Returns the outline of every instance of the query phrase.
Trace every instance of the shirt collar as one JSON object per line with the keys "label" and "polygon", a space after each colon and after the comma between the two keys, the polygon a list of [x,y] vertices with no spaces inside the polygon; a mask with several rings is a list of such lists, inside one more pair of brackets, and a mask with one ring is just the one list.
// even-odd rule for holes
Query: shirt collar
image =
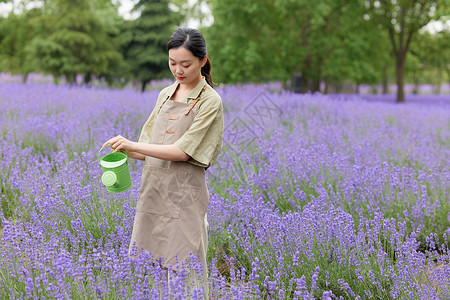
{"label": "shirt collar", "polygon": [[[195,99],[200,93],[202,89],[206,83],[205,77],[203,75],[200,81],[195,88],[192,89],[188,94],[186,98],[189,99]],[[179,83],[177,80],[175,83],[171,85],[167,91],[167,95],[169,98],[172,97],[172,96],[176,90],[179,84]]]}

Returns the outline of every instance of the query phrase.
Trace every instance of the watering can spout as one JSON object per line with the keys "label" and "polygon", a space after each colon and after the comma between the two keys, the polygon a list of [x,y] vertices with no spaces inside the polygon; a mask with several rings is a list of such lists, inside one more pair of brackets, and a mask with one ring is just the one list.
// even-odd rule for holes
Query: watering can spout
{"label": "watering can spout", "polygon": [[102,182],[105,186],[110,187],[115,185],[119,185],[118,181],[117,180],[117,176],[114,172],[110,171],[105,171],[107,172],[104,172],[101,178]]}

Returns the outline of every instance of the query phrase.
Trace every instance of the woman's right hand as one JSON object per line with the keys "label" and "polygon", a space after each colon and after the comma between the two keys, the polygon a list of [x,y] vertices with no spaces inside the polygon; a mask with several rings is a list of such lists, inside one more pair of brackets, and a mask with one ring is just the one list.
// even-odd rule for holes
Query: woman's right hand
{"label": "woman's right hand", "polygon": [[109,140],[103,144],[103,147],[109,144],[114,151],[118,151],[123,149],[129,151],[127,152],[131,152],[135,151],[136,145],[136,143],[129,140],[119,135]]}

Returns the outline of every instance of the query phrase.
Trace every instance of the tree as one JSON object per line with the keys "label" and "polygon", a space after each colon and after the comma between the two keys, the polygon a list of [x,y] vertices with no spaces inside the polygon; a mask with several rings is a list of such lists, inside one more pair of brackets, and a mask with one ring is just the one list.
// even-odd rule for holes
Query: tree
{"label": "tree", "polygon": [[286,65],[284,61],[286,49],[276,43],[275,36],[285,34],[281,28],[281,17],[277,14],[273,1],[264,1],[257,3],[250,1],[228,0],[214,0],[210,4],[214,17],[214,22],[212,26],[204,30],[211,61],[213,66],[212,70],[214,77],[220,81],[229,83],[240,82],[260,82],[268,80],[286,80]]}
{"label": "tree", "polygon": [[146,86],[149,81],[153,79],[159,79],[169,77],[167,52],[165,48],[169,38],[175,29],[177,24],[182,20],[179,14],[169,9],[169,2],[166,0],[140,0],[132,10],[140,12],[140,16],[136,20],[126,21],[122,24],[120,37],[122,45],[122,52],[128,65],[132,76],[140,81],[141,85],[141,91],[145,91]]}
{"label": "tree", "polygon": [[9,72],[15,74],[20,74],[23,69],[23,65],[24,47],[33,36],[33,27],[28,22],[28,15],[19,15],[11,14],[6,18],[0,18],[0,71],[5,72]]}
{"label": "tree", "polygon": [[0,18],[0,71],[15,74],[23,74],[23,81],[26,82],[28,73],[35,71],[40,71],[27,63],[26,57],[27,55],[26,48],[29,43],[35,36],[39,34],[39,28],[36,27],[33,21],[37,17],[42,16],[42,10],[39,8],[33,8],[33,9],[17,14],[12,12],[5,18]]}
{"label": "tree", "polygon": [[64,75],[68,83],[76,83],[76,74],[83,74],[85,83],[89,83],[93,75],[103,75],[109,73],[122,59],[111,38],[110,33],[113,27],[105,25],[92,7],[92,2],[85,0],[75,0],[71,1],[55,0],[48,3],[50,13],[37,18],[35,22],[39,29],[40,34],[32,40],[27,49],[28,54],[27,59],[28,63],[45,72],[51,73],[56,81],[59,76]]}
{"label": "tree", "polygon": [[392,52],[395,58],[396,62],[397,98],[397,102],[404,102],[404,66],[408,51],[412,40],[419,30],[433,19],[439,17],[436,13],[442,13],[440,5],[449,7],[449,0],[366,0],[367,10],[367,14],[372,21],[382,29],[387,31],[391,42]]}
{"label": "tree", "polygon": [[279,80],[288,82],[293,75],[301,73],[301,92],[319,91],[321,82],[341,82],[349,80],[358,83],[366,81],[373,82],[381,77],[382,59],[374,61],[370,58],[381,56],[374,46],[379,44],[380,33],[375,30],[374,26],[363,19],[363,3],[358,0],[328,0],[317,2],[302,0],[273,0],[261,1],[257,4],[253,2],[244,2],[237,0],[212,0],[211,5],[214,16],[214,24],[206,30],[206,38],[212,54],[214,69],[220,80],[228,82],[259,82],[269,80]]}
{"label": "tree", "polygon": [[279,1],[278,4],[284,33],[276,35],[276,42],[284,48],[287,56],[282,60],[287,62],[287,68],[291,68],[290,73],[301,72],[302,76],[301,88],[302,92],[311,91],[319,91],[321,82],[331,83],[354,82],[358,84],[365,82],[372,82],[379,78],[380,60],[371,60],[375,57],[380,57],[374,46],[380,43],[380,34],[363,19],[363,13],[361,1],[355,0],[340,0],[336,1],[322,1],[318,3],[309,1]]}
{"label": "tree", "polygon": [[450,49],[450,30],[448,29],[446,30],[441,32],[438,37],[438,43],[439,51],[441,55],[440,58],[442,59],[436,59],[435,64],[444,72],[446,72],[447,76],[448,83],[450,84],[450,55],[449,51],[445,51],[445,49]]}
{"label": "tree", "polygon": [[207,26],[208,18],[210,17],[207,10],[208,6],[208,0],[198,0],[194,2],[186,0],[170,0],[170,4],[176,7],[175,11],[179,12],[182,16],[185,21],[181,26],[188,26],[187,21],[194,21],[198,23],[198,28],[203,28]]}
{"label": "tree", "polygon": [[412,79],[415,84],[415,91],[419,90],[418,89],[417,85],[421,82],[433,83],[436,87],[435,92],[440,94],[440,87],[446,74],[450,79],[450,52],[443,49],[450,49],[450,32],[448,29],[433,33],[425,31],[419,33],[419,38],[412,42],[409,59],[410,57],[416,64],[410,64]]}

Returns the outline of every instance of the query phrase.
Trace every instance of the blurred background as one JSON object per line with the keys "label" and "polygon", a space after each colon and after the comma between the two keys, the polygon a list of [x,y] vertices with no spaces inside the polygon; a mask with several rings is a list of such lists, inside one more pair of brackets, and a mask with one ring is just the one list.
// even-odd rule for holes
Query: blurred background
{"label": "blurred background", "polygon": [[0,0],[0,81],[47,81],[80,85],[102,85],[116,88],[131,87],[144,91],[153,83],[172,77],[168,68],[165,46],[172,32],[179,26],[196,27],[205,36],[212,65],[213,78],[216,83],[223,84],[279,82],[284,88],[296,92],[396,94],[397,101],[402,102],[405,94],[450,94],[450,0],[319,0],[259,0],[253,1],[231,0],[144,0]]}

